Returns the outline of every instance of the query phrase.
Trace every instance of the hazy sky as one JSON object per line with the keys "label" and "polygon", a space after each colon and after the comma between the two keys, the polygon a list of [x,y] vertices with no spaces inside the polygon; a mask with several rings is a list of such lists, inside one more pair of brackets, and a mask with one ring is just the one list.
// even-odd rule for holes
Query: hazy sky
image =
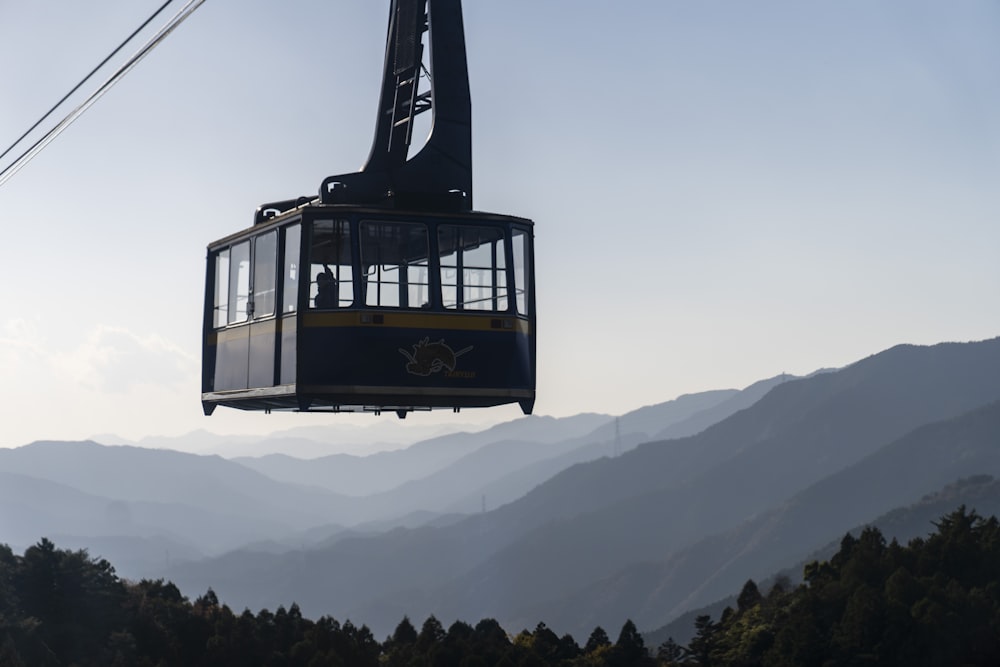
{"label": "hazy sky", "polygon": [[[694,391],[743,386],[763,377],[843,365],[893,345],[1000,336],[1000,5],[993,0],[695,1],[465,0],[465,15],[473,95],[476,207],[535,219],[538,293],[538,414],[618,413]],[[249,225],[258,203],[316,192],[323,177],[360,168],[371,146],[389,0],[208,0],[201,10],[0,191],[4,237],[0,250],[0,406],[0,447],[111,432],[130,438],[195,430],[252,433],[376,416],[257,415],[222,409],[209,419],[201,416],[199,374],[205,245]],[[0,143],[3,150],[155,9],[162,0],[0,0]],[[516,408],[462,412],[459,421],[501,421],[520,414]],[[443,412],[410,416],[421,423],[457,418]]]}

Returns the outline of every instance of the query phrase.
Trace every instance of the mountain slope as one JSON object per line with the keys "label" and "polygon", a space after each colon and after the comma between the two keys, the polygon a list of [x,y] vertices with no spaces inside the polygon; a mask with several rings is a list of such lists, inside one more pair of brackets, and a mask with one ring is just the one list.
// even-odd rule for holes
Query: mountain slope
{"label": "mountain slope", "polygon": [[388,491],[404,483],[431,475],[484,446],[501,441],[526,440],[547,444],[577,437],[612,419],[606,415],[582,414],[562,419],[539,416],[524,417],[473,433],[464,432],[448,434],[419,442],[405,448],[363,456],[339,454],[312,459],[300,459],[281,454],[274,454],[257,458],[241,457],[233,460],[279,481],[320,487],[348,496],[364,496]]}
{"label": "mountain slope", "polygon": [[[588,582],[603,579],[636,562],[657,559],[708,536],[727,530],[926,423],[946,419],[1000,398],[1000,339],[974,343],[924,347],[900,346],[861,361],[842,370],[780,384],[752,406],[692,437],[643,445],[621,457],[572,466],[517,501],[442,529],[396,530],[382,536],[344,540],[323,551],[275,560],[240,577],[229,576],[235,569],[217,565],[185,570],[184,582],[197,591],[214,584],[210,576],[222,573],[235,602],[274,595],[292,596],[311,611],[360,618],[374,628],[384,628],[407,613],[412,617],[507,617],[535,605],[563,597]],[[271,573],[284,562],[296,573],[288,588],[273,589]]]}
{"label": "mountain slope", "polygon": [[[19,448],[0,450],[0,471],[29,476],[54,482],[94,496],[130,503],[146,503],[152,513],[154,507],[180,506],[198,509],[205,516],[223,516],[240,525],[258,525],[260,530],[247,531],[249,540],[351,518],[350,499],[323,490],[281,483],[218,456],[203,456],[125,446],[107,447],[91,442],[39,442]],[[195,511],[193,516],[179,522],[189,535],[206,535]]]}
{"label": "mountain slope", "polygon": [[783,374],[782,375],[756,382],[740,391],[728,396],[724,401],[704,409],[683,420],[675,422],[653,434],[648,440],[669,440],[694,435],[740,411],[749,407],[762,398],[776,386],[788,381],[798,379],[794,376]]}
{"label": "mountain slope", "polygon": [[[743,390],[722,390],[682,396],[675,400],[689,410],[697,409],[686,416],[679,410],[657,410],[662,406],[649,406],[621,416],[617,424],[609,424],[596,430],[581,440],[590,444],[575,447],[563,454],[536,462],[514,471],[483,487],[480,493],[490,499],[491,506],[502,505],[521,497],[538,485],[573,465],[612,456],[616,449],[620,455],[651,439],[649,433],[659,432],[659,438],[665,438],[664,433],[677,433],[676,437],[693,434],[753,404],[777,384],[794,378],[789,375],[756,382]],[[466,497],[447,508],[456,511],[473,506],[476,498]],[[657,417],[663,417],[672,421],[657,421]]]}
{"label": "mountain slope", "polygon": [[[508,581],[498,605],[507,610],[557,598],[580,583],[602,579],[630,563],[654,559],[714,533],[727,530],[923,424],[945,419],[1000,398],[1000,338],[978,343],[937,345],[930,347],[898,346],[841,370],[781,384],[752,406],[693,437],[644,445],[619,458],[571,468],[504,510],[530,516],[537,528],[458,579],[442,595],[443,608],[474,617],[481,609],[481,601],[497,580]],[[547,516],[551,522],[539,526],[538,518]]]}
{"label": "mountain slope", "polygon": [[[168,560],[200,558],[209,553],[218,553],[264,535],[282,535],[288,531],[284,523],[252,516],[221,513],[211,508],[175,503],[156,503],[120,500],[83,492],[66,485],[16,473],[0,472],[0,541],[22,549],[44,537],[72,546],[99,548],[108,544],[108,552],[93,551],[123,564],[122,574],[128,576],[151,575]],[[151,558],[143,565],[139,556],[144,553]]]}
{"label": "mountain slope", "polygon": [[[354,506],[356,521],[382,520],[415,510],[438,512],[478,512],[485,497],[492,507],[511,501],[569,465],[613,453],[616,442],[620,450],[629,450],[665,424],[686,420],[740,393],[733,390],[719,390],[681,396],[671,401],[634,410],[616,419],[601,415],[579,415],[571,418],[527,417],[474,434],[457,434],[422,442],[409,448],[362,458],[339,456],[303,461],[279,455],[238,461],[275,479],[318,485],[355,494],[370,489]],[[503,437],[520,434],[524,439]],[[502,485],[499,480],[514,475]]]}
{"label": "mountain slope", "polygon": [[861,523],[894,508],[907,505],[957,479],[986,472],[1000,475],[1000,401],[955,418],[918,428],[848,468],[823,479],[776,508],[758,516],[725,533],[708,537],[657,562],[636,564],[574,594],[522,612],[522,617],[568,618],[566,609],[575,615],[570,632],[608,623],[626,613],[643,627],[660,625],[686,610],[707,603],[740,588],[749,577],[758,580],[807,555]]}
{"label": "mountain slope", "polygon": [[[857,537],[866,525],[873,525],[882,532],[887,541],[894,539],[904,544],[915,538],[926,537],[940,518],[963,505],[983,516],[1000,516],[1000,481],[988,475],[976,475],[950,484],[940,491],[925,496],[912,505],[894,509],[870,521],[854,526],[849,532]],[[644,635],[647,645],[657,646],[671,636],[680,644],[687,644],[694,635],[694,619],[701,614],[708,614],[717,619],[726,606],[736,606],[736,596],[741,584],[730,595],[706,606],[690,610],[669,623]],[[840,534],[802,561],[773,575],[758,581],[761,591],[767,591],[777,578],[786,578],[791,582],[800,582],[805,564],[817,560],[829,560],[839,549],[843,534]]]}

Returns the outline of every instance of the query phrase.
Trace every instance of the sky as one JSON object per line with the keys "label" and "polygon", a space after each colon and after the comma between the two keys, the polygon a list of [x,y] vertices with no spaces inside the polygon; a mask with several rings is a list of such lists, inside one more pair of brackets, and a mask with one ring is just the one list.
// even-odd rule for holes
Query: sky
{"label": "sky", "polygon": [[[695,391],[744,387],[764,377],[842,366],[898,344],[978,340],[1000,336],[1000,4],[990,0],[703,1],[466,0],[464,10],[473,101],[474,190],[477,209],[531,217],[536,223],[538,330],[538,415],[619,414]],[[202,416],[199,379],[205,246],[249,225],[259,203],[315,193],[324,176],[360,169],[371,148],[389,2],[376,0],[207,0],[196,13],[0,191],[5,242],[0,245],[0,447],[113,433],[129,439],[206,429],[218,433],[262,434],[296,426],[395,419],[392,415],[255,414],[226,409]],[[161,4],[161,0],[0,0],[0,151],[13,141]],[[411,415],[416,423],[496,423],[520,415],[513,407]],[[111,69],[81,91],[90,93]]]}

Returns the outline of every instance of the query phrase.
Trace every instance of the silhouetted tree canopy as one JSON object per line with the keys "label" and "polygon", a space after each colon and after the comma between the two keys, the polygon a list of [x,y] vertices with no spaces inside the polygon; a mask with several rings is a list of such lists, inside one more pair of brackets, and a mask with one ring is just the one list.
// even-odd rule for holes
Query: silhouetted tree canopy
{"label": "silhouetted tree canopy", "polygon": [[610,640],[605,630],[598,625],[592,632],[584,648],[585,652],[589,653],[594,651],[603,646],[610,646],[611,644]]}
{"label": "silhouetted tree canopy", "polygon": [[696,618],[696,636],[690,643],[685,664],[722,667],[752,665],[768,666],[873,665],[1000,665],[1000,524],[995,517],[986,519],[962,507],[937,522],[937,532],[924,539],[915,539],[906,546],[887,541],[877,529],[868,526],[856,537],[846,534],[837,553],[827,562],[812,562],[804,568],[804,583],[793,590],[786,581],[763,598],[748,581],[738,599],[738,610],[727,609],[716,624],[707,615]]}
{"label": "silhouetted tree canopy", "polygon": [[512,637],[494,619],[483,619],[474,626],[457,619],[447,629],[433,616],[426,618],[419,632],[407,616],[381,644],[366,626],[325,616],[314,621],[304,617],[297,604],[235,614],[210,588],[191,603],[173,583],[162,580],[122,581],[107,561],[90,558],[86,551],[64,551],[45,538],[19,556],[0,544],[0,665],[14,667],[136,667],[273,665],[311,667],[513,667],[533,665],[564,667],[625,667],[695,665],[702,667],[873,665],[1000,665],[1000,523],[961,508],[937,521],[935,533],[904,545],[887,541],[877,529],[867,528],[856,537],[847,535],[830,561],[809,563],[798,588],[783,580],[763,596],[754,581],[746,581],[737,599],[737,609],[727,608],[716,622],[708,615],[697,616],[694,637],[686,648],[669,639],[651,657],[634,622],[627,620],[613,645],[604,629],[596,627],[582,649],[570,635],[559,636],[543,622]]}

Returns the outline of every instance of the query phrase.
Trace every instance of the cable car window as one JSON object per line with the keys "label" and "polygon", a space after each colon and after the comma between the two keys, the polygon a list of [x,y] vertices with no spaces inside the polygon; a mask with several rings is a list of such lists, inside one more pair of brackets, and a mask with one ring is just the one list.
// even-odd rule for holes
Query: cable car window
{"label": "cable car window", "polygon": [[232,324],[246,321],[248,314],[250,283],[250,241],[245,241],[234,246],[230,249],[228,315],[228,323]]}
{"label": "cable car window", "polygon": [[504,234],[503,229],[463,225],[440,225],[439,230],[439,239],[442,298],[444,307],[450,309],[505,311],[509,308]]}
{"label": "cable car window", "polygon": [[430,306],[428,257],[429,251],[427,226],[422,224],[373,221],[365,221],[360,226],[364,297],[366,305],[377,307],[423,308]]}
{"label": "cable car window", "polygon": [[284,231],[285,239],[283,269],[284,275],[283,280],[282,311],[286,313],[295,312],[297,308],[298,288],[298,268],[301,239],[301,226],[297,224],[287,227]]}
{"label": "cable car window", "polygon": [[518,313],[528,315],[528,295],[530,288],[528,282],[531,276],[530,265],[530,238],[525,230],[514,229],[512,239],[513,243],[514,285],[516,297],[516,305]]}
{"label": "cable car window", "polygon": [[277,230],[258,236],[254,241],[253,300],[252,315],[256,319],[274,315],[275,305],[277,239]]}
{"label": "cable car window", "polygon": [[310,251],[310,307],[320,309],[351,307],[353,303],[352,253],[349,222],[345,220],[318,220],[313,222]]}
{"label": "cable car window", "polygon": [[213,321],[215,329],[226,326],[228,322],[229,271],[229,250],[228,248],[217,253],[215,257],[214,274],[214,290]]}

